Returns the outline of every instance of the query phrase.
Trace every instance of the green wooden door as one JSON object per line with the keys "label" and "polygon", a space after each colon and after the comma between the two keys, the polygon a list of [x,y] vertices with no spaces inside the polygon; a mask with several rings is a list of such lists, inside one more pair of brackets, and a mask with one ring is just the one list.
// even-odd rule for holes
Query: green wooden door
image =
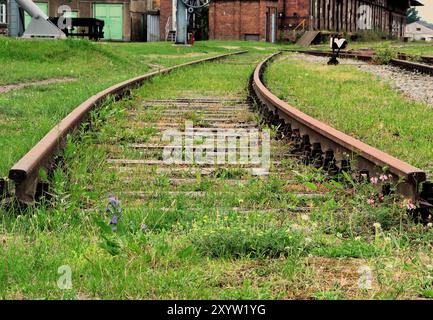
{"label": "green wooden door", "polygon": [[123,4],[94,4],[94,17],[105,21],[104,30],[104,39],[111,40],[123,40]]}
{"label": "green wooden door", "polygon": [[[48,11],[48,3],[46,2],[35,2],[36,5],[48,16],[49,16]],[[31,20],[32,19],[30,15],[28,15],[25,11],[24,20],[24,25],[26,30],[28,26],[30,24]]]}
{"label": "green wooden door", "polygon": [[77,18],[78,16],[78,12],[76,11],[65,11],[63,14],[64,17],[69,18]]}

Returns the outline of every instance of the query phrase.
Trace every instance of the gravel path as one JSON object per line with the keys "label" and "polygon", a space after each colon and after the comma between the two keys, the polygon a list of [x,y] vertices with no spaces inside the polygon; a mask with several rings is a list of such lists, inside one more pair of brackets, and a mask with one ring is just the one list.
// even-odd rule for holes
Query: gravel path
{"label": "gravel path", "polygon": [[[371,73],[384,81],[407,97],[413,100],[426,103],[433,106],[433,77],[415,72],[406,71],[397,67],[385,65],[372,65],[364,62],[351,59],[338,59],[342,65],[356,65],[360,70]],[[309,55],[295,54],[290,57],[296,59],[303,60],[308,62],[326,64],[329,58],[325,57],[318,57]]]}

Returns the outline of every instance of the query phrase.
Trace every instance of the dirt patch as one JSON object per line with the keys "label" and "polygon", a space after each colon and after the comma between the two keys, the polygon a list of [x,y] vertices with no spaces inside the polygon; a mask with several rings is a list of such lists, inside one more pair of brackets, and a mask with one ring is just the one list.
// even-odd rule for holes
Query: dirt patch
{"label": "dirt patch", "polygon": [[241,48],[238,46],[223,46],[220,48],[223,48],[229,50],[237,50]]}
{"label": "dirt patch", "polygon": [[148,60],[153,60],[157,61],[161,59],[173,59],[189,57],[190,58],[194,58],[206,56],[208,55],[207,53],[195,52],[189,52],[191,53],[174,54],[168,55],[170,54],[163,55],[151,54],[143,55],[144,58]]}
{"label": "dirt patch", "polygon": [[373,270],[364,259],[345,258],[310,257],[308,257],[305,262],[307,267],[307,272],[311,275],[314,282],[315,291],[321,291],[338,290],[342,292],[346,298],[362,297],[369,292],[378,290],[378,286],[376,281]]}
{"label": "dirt patch", "polygon": [[52,78],[50,79],[39,80],[31,81],[23,82],[23,83],[4,85],[5,86],[0,86],[0,94],[9,92],[10,91],[20,89],[28,86],[37,85],[46,85],[56,83],[70,82],[76,80],[75,78]]}

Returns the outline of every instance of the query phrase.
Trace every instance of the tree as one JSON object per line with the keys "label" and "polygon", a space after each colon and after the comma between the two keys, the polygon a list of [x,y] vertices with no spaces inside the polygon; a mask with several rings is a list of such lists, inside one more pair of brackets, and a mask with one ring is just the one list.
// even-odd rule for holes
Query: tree
{"label": "tree", "polygon": [[409,24],[420,20],[421,18],[418,11],[415,7],[412,7],[407,10],[407,23]]}

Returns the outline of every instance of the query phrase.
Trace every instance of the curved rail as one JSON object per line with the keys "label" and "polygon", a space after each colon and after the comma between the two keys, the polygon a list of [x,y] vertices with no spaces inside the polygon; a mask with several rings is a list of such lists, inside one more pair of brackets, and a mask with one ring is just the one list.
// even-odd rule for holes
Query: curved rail
{"label": "curved rail", "polygon": [[268,63],[280,52],[269,57],[259,64],[254,72],[252,82],[252,90],[259,103],[267,109],[268,116],[283,128],[287,136],[290,136],[295,147],[295,151],[303,156],[304,162],[317,165],[326,169],[330,172],[353,169],[357,172],[369,176],[380,175],[386,167],[387,174],[392,174],[392,180],[396,182],[403,180],[398,186],[398,191],[407,198],[415,201],[420,200],[420,186],[426,179],[426,173],[419,169],[337,130],[330,126],[311,117],[278,98],[262,83],[262,76]]}
{"label": "curved rail", "polygon": [[9,170],[9,178],[15,182],[15,197],[20,201],[24,203],[30,203],[34,202],[40,181],[39,176],[42,169],[49,171],[52,167],[54,163],[54,156],[63,146],[66,136],[80,126],[86,119],[90,111],[102,103],[108,96],[112,95],[119,96],[127,90],[140,85],[145,81],[160,75],[167,74],[177,69],[184,67],[206,62],[212,61],[234,55],[245,53],[247,51],[240,51],[229,53],[185,63],[168,68],[163,69],[130,79],[110,87],[89,98],[74,110],[62,120],[52,129],[24,156]]}

